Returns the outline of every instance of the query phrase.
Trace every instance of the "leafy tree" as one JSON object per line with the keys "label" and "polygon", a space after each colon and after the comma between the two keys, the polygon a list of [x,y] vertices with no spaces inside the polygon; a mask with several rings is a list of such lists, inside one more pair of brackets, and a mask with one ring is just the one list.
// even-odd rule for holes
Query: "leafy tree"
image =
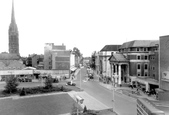
{"label": "leafy tree", "polygon": [[44,83],[45,83],[45,88],[49,89],[53,87],[52,82],[53,84],[53,80],[51,76],[49,75],[46,79]]}
{"label": "leafy tree", "polygon": [[80,50],[76,47],[74,47],[73,49],[73,53],[74,51],[75,53],[79,58],[81,55]]}
{"label": "leafy tree", "polygon": [[10,75],[12,76],[7,77],[6,81],[6,85],[5,88],[6,92],[11,93],[13,93],[17,91],[17,86],[19,85],[17,79],[14,75]]}

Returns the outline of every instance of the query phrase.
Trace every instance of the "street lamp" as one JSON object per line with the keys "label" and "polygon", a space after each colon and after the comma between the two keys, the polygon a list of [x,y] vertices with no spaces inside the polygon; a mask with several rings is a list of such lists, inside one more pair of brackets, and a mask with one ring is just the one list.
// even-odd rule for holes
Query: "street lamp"
{"label": "street lamp", "polygon": [[113,88],[113,101],[112,99],[113,103],[113,111],[115,111],[115,93],[114,95],[115,91],[115,79],[116,75],[113,75],[113,86],[112,84]]}
{"label": "street lamp", "polygon": [[81,63],[80,65],[80,91],[81,89]]}

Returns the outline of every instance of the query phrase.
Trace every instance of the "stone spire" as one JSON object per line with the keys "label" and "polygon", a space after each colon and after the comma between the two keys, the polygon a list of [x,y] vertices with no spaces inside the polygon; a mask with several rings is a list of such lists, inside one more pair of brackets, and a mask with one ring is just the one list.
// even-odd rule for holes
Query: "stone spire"
{"label": "stone spire", "polygon": [[18,32],[18,30],[17,25],[15,20],[14,7],[14,0],[12,0],[12,7],[11,22],[9,28],[9,32],[8,30],[9,34],[9,53],[10,53],[18,54],[19,56],[19,40],[18,35],[19,37]]}
{"label": "stone spire", "polygon": [[12,0],[12,9],[11,22],[14,23],[15,23],[15,19],[14,10],[14,1]]}
{"label": "stone spire", "polygon": [[17,32],[18,31],[17,26],[15,20],[14,6],[14,0],[12,0],[12,10],[11,19],[10,28],[8,29],[12,29],[10,31],[12,30]]}

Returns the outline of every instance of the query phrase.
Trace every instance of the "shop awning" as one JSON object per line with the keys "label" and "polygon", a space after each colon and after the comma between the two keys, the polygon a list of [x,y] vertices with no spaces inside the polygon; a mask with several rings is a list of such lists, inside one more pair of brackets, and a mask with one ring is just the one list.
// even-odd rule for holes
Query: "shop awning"
{"label": "shop awning", "polygon": [[70,70],[72,71],[74,71],[78,68],[74,67],[71,67]]}

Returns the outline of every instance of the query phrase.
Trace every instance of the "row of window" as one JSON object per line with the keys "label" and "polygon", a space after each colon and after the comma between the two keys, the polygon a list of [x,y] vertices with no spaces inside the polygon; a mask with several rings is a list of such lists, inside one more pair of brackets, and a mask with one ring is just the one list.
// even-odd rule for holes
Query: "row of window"
{"label": "row of window", "polygon": [[[137,70],[140,70],[141,68],[141,64],[139,62],[137,65]],[[148,64],[146,62],[144,65],[144,69],[147,70],[148,68]]]}
{"label": "row of window", "polygon": [[[137,76],[141,76],[141,72],[137,72]],[[148,76],[148,72],[144,72],[144,76]]]}
{"label": "row of window", "polygon": [[[137,59],[140,60],[141,60],[141,55],[137,55]],[[144,57],[145,60],[148,60],[148,56],[146,54]]]}
{"label": "row of window", "polygon": [[155,70],[155,67],[154,66],[150,66],[150,70]]}
{"label": "row of window", "polygon": [[[137,72],[137,76],[141,76],[141,72]],[[148,76],[148,72],[144,72],[144,76]],[[154,78],[155,78],[155,75],[157,74],[153,73],[151,77]]]}

